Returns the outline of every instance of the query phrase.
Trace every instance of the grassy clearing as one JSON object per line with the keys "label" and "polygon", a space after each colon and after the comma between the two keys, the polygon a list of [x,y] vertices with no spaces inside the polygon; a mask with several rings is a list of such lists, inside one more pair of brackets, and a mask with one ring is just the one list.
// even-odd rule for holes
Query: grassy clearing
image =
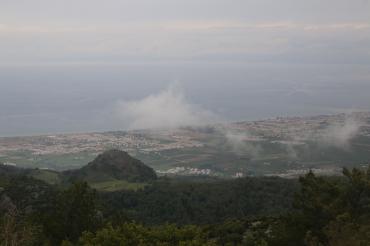
{"label": "grassy clearing", "polygon": [[41,180],[49,184],[59,184],[61,183],[61,179],[59,173],[55,172],[56,171],[44,170],[33,170],[30,175],[32,177],[36,179]]}
{"label": "grassy clearing", "polygon": [[132,183],[127,181],[121,180],[112,180],[110,181],[106,181],[102,182],[92,183],[89,184],[91,187],[100,191],[105,191],[109,192],[121,190],[136,190],[144,188],[147,184],[145,183]]}

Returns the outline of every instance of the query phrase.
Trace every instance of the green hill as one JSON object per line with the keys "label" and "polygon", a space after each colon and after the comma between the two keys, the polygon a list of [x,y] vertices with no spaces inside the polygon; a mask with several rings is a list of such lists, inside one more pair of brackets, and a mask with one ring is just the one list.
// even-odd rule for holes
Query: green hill
{"label": "green hill", "polygon": [[153,181],[157,178],[155,171],[140,161],[132,157],[126,152],[118,150],[109,150],[99,155],[91,162],[80,169],[74,170],[70,170],[63,172],[66,182],[73,182],[77,180],[82,180],[88,182],[93,187],[98,189],[109,190],[122,189],[126,187],[130,189],[134,189],[142,187],[146,183]]}
{"label": "green hill", "polygon": [[136,190],[142,188],[147,184],[157,179],[155,171],[151,168],[147,166],[142,162],[132,157],[126,152],[118,150],[109,150],[99,155],[92,161],[82,168],[78,169],[59,172],[51,170],[37,169],[31,169],[21,168],[0,164],[0,175],[10,177],[15,175],[31,177],[35,179],[40,180],[52,185],[57,185],[63,183],[67,185],[77,181],[84,181],[88,182],[90,186],[98,190],[104,191],[129,190]]}

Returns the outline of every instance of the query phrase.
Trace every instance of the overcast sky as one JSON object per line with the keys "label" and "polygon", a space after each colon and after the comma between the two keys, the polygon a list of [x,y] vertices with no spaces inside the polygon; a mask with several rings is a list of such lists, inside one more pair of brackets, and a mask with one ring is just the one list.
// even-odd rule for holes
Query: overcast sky
{"label": "overcast sky", "polygon": [[370,0],[172,0],[0,0],[0,136],[62,132],[71,132],[175,126],[203,122],[263,119],[276,116],[322,114],[370,109]]}
{"label": "overcast sky", "polygon": [[369,62],[370,48],[370,0],[283,0],[279,1],[269,0],[140,0],[65,0],[61,1],[49,0],[0,0],[0,63],[60,62],[109,62],[200,59],[211,60],[270,60],[302,62]]}

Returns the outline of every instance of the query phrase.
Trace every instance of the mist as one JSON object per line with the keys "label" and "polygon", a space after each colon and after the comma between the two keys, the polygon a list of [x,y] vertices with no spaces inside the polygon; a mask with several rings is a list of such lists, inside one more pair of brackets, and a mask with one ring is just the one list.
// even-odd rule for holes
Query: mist
{"label": "mist", "polygon": [[[124,130],[134,127],[132,123],[133,114],[129,118],[121,114],[117,118],[117,109],[121,103],[139,102],[147,97],[159,94],[167,88],[178,84],[182,92],[173,95],[181,94],[183,102],[187,105],[184,109],[197,119],[185,123],[202,120],[209,121],[208,117],[204,117],[204,111],[215,115],[223,121],[258,120],[281,116],[304,116],[366,110],[370,110],[370,99],[367,92],[370,91],[369,70],[366,65],[323,65],[228,63],[188,62],[190,63],[167,63],[104,65],[97,64],[83,65],[64,65],[0,66],[0,136],[31,135],[55,133]],[[170,123],[166,125],[179,125]]]}
{"label": "mist", "polygon": [[330,124],[327,128],[323,130],[322,134],[319,136],[315,136],[318,138],[318,142],[323,145],[330,146],[334,146],[345,150],[349,150],[351,145],[350,144],[352,139],[358,135],[363,124],[360,120],[350,116],[345,118],[344,122],[340,123],[334,123]]}
{"label": "mist", "polygon": [[[294,0],[270,1],[254,1],[236,0],[231,3],[225,0],[149,1],[107,0],[103,3],[96,0],[66,0],[57,2],[48,0],[20,1],[0,0],[0,136],[31,135],[54,133],[121,130],[145,127],[173,127],[185,124],[197,124],[221,119],[228,122],[242,120],[258,120],[280,116],[301,116],[345,112],[349,110],[370,110],[370,53],[370,0],[356,0],[298,1]],[[184,91],[167,91],[167,86],[173,86],[175,80]]]}
{"label": "mist", "polygon": [[218,133],[225,137],[226,143],[226,145],[231,151],[232,152],[238,156],[248,156],[251,158],[258,158],[262,153],[263,155],[263,148],[257,143],[255,144],[249,140],[251,140],[251,137],[248,132],[242,132],[222,127],[218,127],[220,128],[217,128]]}
{"label": "mist", "polygon": [[179,86],[173,85],[155,94],[152,94],[140,100],[126,101],[118,101],[115,112],[117,117],[122,123],[124,129],[147,129],[170,128],[174,128],[188,126],[197,126],[209,124],[217,122],[218,117],[211,112],[204,109],[198,105],[192,104],[186,97],[183,91]]}

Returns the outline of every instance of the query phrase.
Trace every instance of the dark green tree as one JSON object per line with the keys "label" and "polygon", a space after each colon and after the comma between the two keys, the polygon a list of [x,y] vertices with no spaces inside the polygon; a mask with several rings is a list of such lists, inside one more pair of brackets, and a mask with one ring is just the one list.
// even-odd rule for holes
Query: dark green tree
{"label": "dark green tree", "polygon": [[79,182],[74,184],[66,190],[61,192],[56,198],[52,207],[51,211],[48,212],[44,218],[44,225],[46,236],[47,234],[53,244],[59,244],[63,239],[74,241],[78,239],[84,231],[95,231],[101,224],[101,217],[97,208],[97,198],[95,190],[91,189],[86,182]]}

